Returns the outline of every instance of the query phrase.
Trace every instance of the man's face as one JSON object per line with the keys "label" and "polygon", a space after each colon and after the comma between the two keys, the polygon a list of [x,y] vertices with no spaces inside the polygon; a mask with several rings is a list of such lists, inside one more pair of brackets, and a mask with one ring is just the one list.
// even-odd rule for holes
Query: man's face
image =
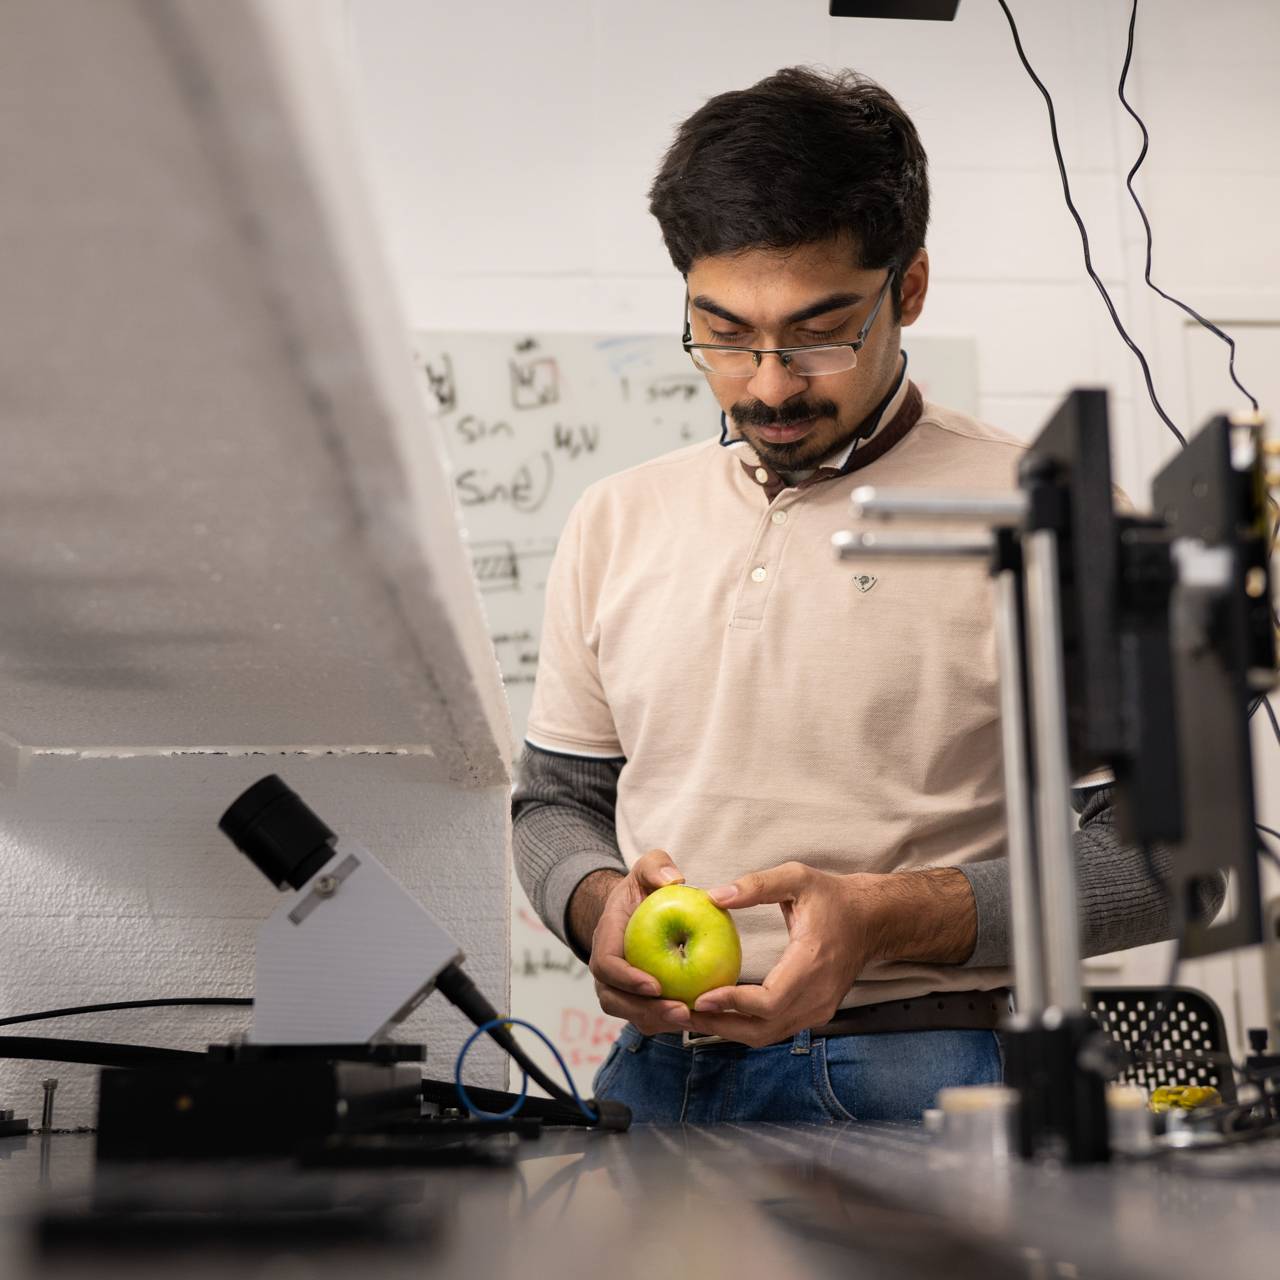
{"label": "man's face", "polygon": [[[786,250],[754,249],[695,260],[687,276],[691,327],[694,342],[769,348],[854,341],[886,281],[888,269],[861,269],[855,247],[843,237]],[[784,471],[809,469],[844,445],[887,392],[898,370],[900,327],[918,318],[927,288],[928,260],[923,249],[904,272],[902,318],[895,321],[891,299],[887,296],[851,371],[806,378],[783,366],[777,356],[765,356],[751,378],[705,374],[720,405],[763,462]]]}

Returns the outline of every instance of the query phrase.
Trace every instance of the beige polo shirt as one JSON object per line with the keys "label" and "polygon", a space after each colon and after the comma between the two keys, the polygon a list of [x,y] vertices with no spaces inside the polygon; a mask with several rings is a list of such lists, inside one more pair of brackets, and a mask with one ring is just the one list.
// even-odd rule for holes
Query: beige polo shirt
{"label": "beige polo shirt", "polygon": [[[627,865],[651,848],[666,848],[691,884],[709,886],[794,859],[831,873],[884,872],[953,865],[1005,856],[1005,836],[991,586],[984,566],[954,561],[835,560],[831,535],[853,526],[849,495],[860,485],[989,490],[1014,487],[1022,441],[956,412],[927,403],[906,383],[894,418],[853,456],[857,469],[787,487],[741,443],[701,442],[600,481],[584,492],[566,524],[549,578],[537,679],[527,736],[532,746],[569,755],[626,759],[617,784],[616,834]],[[1011,981],[1006,969],[885,965],[866,971],[844,1006],[952,989],[992,988]],[[788,940],[780,908],[770,905],[734,912],[743,939],[743,982],[763,980]]]}

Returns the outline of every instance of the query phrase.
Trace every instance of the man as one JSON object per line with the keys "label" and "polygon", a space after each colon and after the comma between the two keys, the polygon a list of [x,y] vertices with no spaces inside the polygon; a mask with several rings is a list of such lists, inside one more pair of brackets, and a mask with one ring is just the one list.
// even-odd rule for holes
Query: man
{"label": "man", "polygon": [[[922,399],[907,375],[899,334],[922,314],[929,281],[927,160],[913,125],[889,94],[863,77],[793,68],[708,102],[682,125],[651,189],[651,208],[687,289],[684,343],[723,408],[721,435],[592,485],[569,517],[549,580],[537,683],[513,814],[519,877],[544,922],[590,964],[602,1009],[630,1023],[596,1079],[596,1094],[628,1103],[637,1121],[916,1119],[943,1085],[997,1081],[1003,1068],[994,1027],[1008,1005],[1008,891],[991,600],[982,569],[924,562],[836,565],[829,539],[850,523],[849,493],[858,485],[1011,488],[1022,444],[1009,435]],[[741,983],[704,994],[691,1009],[659,997],[657,982],[622,959],[625,922],[647,892],[686,877],[734,912],[745,950]],[[1105,788],[1077,795],[1083,823],[1076,838],[1085,947],[1094,954],[1168,936],[1167,904],[1138,851],[1118,846]]]}

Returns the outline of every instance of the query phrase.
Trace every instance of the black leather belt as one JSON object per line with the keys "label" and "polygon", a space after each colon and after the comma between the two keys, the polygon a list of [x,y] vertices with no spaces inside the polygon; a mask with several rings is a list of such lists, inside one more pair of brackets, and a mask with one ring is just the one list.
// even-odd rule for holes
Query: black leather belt
{"label": "black leather belt", "polygon": [[[812,1039],[834,1036],[934,1030],[995,1030],[1011,1010],[1010,992],[1006,987],[992,990],[936,993],[904,1000],[883,1002],[839,1010],[832,1020],[809,1031]],[[736,1043],[717,1036],[687,1030],[679,1036],[674,1035],[657,1037],[667,1041],[677,1041],[687,1048],[723,1043]]]}

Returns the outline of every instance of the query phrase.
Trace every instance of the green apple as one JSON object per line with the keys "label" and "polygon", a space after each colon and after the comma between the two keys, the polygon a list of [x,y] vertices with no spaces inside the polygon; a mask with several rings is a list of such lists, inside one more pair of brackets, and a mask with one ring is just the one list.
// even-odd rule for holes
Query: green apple
{"label": "green apple", "polygon": [[715,988],[737,984],[741,966],[741,943],[731,915],[715,903],[703,889],[675,883],[653,891],[635,908],[624,933],[624,955],[627,963],[658,979],[663,997],[684,1002],[691,1008],[699,995]]}

